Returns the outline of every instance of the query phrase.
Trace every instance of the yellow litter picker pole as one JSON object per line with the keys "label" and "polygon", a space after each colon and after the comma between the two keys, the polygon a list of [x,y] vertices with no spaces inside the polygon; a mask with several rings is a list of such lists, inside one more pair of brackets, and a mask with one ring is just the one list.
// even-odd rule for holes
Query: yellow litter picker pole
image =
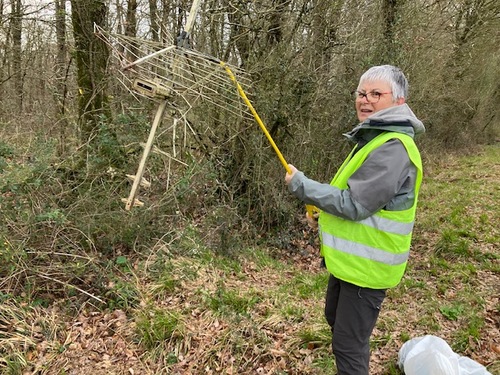
{"label": "yellow litter picker pole", "polygon": [[230,78],[235,84],[237,88],[240,95],[251,112],[262,130],[276,153],[280,161],[288,173],[290,174],[291,170],[283,156],[271,136],[260,117],[247,97],[245,93],[240,84],[239,84],[230,68],[224,62],[220,61],[221,66],[225,69]]}
{"label": "yellow litter picker pole", "polygon": [[[277,146],[271,136],[263,122],[251,103],[247,97],[243,89],[236,79],[233,73],[229,67],[223,61],[219,61],[220,65],[224,68],[227,73],[236,86],[241,97],[244,101],[267,138],[274,150],[287,173],[291,174],[291,170],[288,164]],[[315,213],[319,213],[319,209],[312,205],[306,205],[306,209],[310,217],[313,217]]]}

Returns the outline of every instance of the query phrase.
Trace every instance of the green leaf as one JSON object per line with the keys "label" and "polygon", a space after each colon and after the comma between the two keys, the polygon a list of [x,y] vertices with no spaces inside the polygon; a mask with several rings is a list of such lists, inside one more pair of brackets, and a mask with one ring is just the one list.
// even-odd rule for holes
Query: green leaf
{"label": "green leaf", "polygon": [[124,266],[127,265],[128,261],[127,257],[123,256],[118,256],[116,259],[116,264],[120,266]]}

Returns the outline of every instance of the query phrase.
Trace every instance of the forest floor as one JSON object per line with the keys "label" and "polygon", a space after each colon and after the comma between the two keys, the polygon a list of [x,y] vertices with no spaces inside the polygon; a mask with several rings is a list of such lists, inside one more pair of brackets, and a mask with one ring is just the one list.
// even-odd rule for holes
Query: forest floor
{"label": "forest floor", "polygon": [[[316,234],[304,225],[297,229],[286,249],[245,249],[235,256],[221,257],[202,250],[186,256],[172,256],[168,248],[159,248],[145,259],[140,256],[129,257],[130,267],[125,270],[121,285],[120,305],[104,310],[91,298],[74,315],[66,314],[64,303],[32,307],[4,300],[0,308],[0,351],[18,354],[16,362],[11,355],[9,360],[0,361],[0,370],[8,374],[336,374],[330,348],[330,333],[323,317],[323,297],[328,275],[320,266]],[[371,374],[402,374],[397,365],[399,348],[410,339],[429,334],[441,337],[448,342],[454,351],[486,366],[492,374],[500,374],[500,232],[500,146],[490,146],[477,156],[450,157],[435,163],[428,163],[408,270],[400,285],[389,291],[372,337]]]}

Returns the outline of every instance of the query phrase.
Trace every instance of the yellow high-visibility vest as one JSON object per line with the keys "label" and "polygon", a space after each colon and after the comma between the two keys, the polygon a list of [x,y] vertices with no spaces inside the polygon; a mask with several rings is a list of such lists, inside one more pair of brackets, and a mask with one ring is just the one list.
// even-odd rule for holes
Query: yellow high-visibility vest
{"label": "yellow high-visibility vest", "polygon": [[415,185],[415,198],[412,207],[401,211],[388,211],[383,209],[363,220],[357,221],[347,220],[321,211],[319,219],[321,246],[321,253],[324,257],[327,268],[331,274],[340,279],[359,286],[375,289],[384,289],[396,286],[400,281],[404,273],[408,259],[419,191],[422,179],[422,164],[420,154],[413,139],[408,135],[392,132],[384,132],[369,142],[355,153],[356,146],[344,162],[332,180],[331,185],[341,189],[348,189],[347,183],[349,178],[362,164],[371,152],[391,139],[399,139],[407,150],[410,159],[417,169]]}

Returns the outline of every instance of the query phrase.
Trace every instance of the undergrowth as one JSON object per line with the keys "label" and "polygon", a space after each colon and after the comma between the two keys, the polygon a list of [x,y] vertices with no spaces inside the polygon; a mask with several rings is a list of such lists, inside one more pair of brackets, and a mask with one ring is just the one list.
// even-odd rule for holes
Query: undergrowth
{"label": "undergrowth", "polygon": [[[282,235],[276,230],[270,242],[233,201],[214,198],[220,192],[216,173],[205,173],[210,163],[177,169],[175,178],[160,157],[151,164],[157,177],[149,190],[140,191],[145,206],[125,212],[121,199],[127,196],[130,185],[124,175],[135,167],[124,155],[138,151],[118,149],[104,127],[100,136],[104,149],[82,151],[60,161],[50,143],[27,151],[0,143],[0,210],[3,224],[0,231],[0,369],[9,375],[38,370],[42,374],[56,374],[58,368],[80,354],[85,357],[82,327],[89,322],[104,326],[105,337],[120,337],[135,354],[127,357],[135,373],[282,373],[313,374],[336,373],[330,350],[331,333],[323,317],[323,295],[328,275],[319,265],[316,243],[302,224]],[[495,293],[499,272],[499,150],[498,146],[489,146],[476,156],[444,158],[426,177],[421,191],[420,204],[408,272],[399,286],[390,290],[372,339],[372,373],[401,374],[396,365],[398,348],[413,337],[431,333],[445,338],[455,351],[486,364],[492,373],[499,372],[498,357],[492,349],[500,338],[494,333],[500,306]],[[299,219],[287,219],[286,224],[299,223]]]}

